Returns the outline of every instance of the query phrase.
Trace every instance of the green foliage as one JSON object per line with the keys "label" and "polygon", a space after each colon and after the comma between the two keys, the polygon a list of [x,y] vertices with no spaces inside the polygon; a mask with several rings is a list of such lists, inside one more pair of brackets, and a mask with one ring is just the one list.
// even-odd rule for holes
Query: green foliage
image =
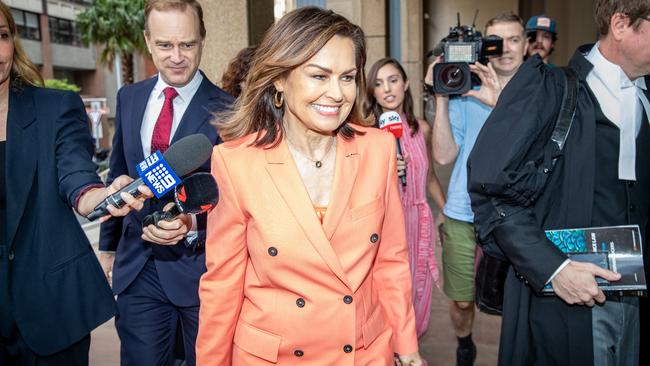
{"label": "green foliage", "polygon": [[70,83],[68,83],[67,79],[47,79],[43,82],[45,82],[45,87],[47,88],[73,91],[78,93],[81,89],[81,88],[74,84]]}
{"label": "green foliage", "polygon": [[95,0],[90,7],[77,15],[76,21],[84,44],[96,44],[104,47],[99,61],[109,66],[113,61],[116,55],[132,54],[146,51],[146,46],[143,35],[144,25],[144,0]]}

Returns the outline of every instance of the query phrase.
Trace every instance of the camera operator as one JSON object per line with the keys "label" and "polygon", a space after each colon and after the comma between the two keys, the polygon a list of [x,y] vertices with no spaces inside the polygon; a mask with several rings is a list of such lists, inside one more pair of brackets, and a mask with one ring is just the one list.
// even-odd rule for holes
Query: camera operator
{"label": "camera operator", "polygon": [[[475,240],[473,222],[473,215],[467,188],[467,170],[466,165],[469,154],[483,125],[496,103],[502,88],[507,84],[523,62],[527,47],[523,24],[520,17],[511,13],[505,13],[491,19],[486,23],[485,36],[497,35],[503,39],[503,52],[501,56],[488,57],[489,61],[487,66],[477,63],[470,65],[470,70],[480,78],[481,86],[477,89],[473,89],[461,96],[451,98],[447,95],[436,94],[436,113],[432,130],[432,147],[434,159],[440,164],[455,163],[449,185],[447,202],[444,209],[445,215],[443,249],[444,292],[450,300],[450,317],[458,340],[457,357],[457,366],[472,365],[476,357],[476,348],[471,337],[474,314],[474,280]],[[439,57],[429,67],[425,81],[430,86],[433,81],[433,66],[443,59]]]}

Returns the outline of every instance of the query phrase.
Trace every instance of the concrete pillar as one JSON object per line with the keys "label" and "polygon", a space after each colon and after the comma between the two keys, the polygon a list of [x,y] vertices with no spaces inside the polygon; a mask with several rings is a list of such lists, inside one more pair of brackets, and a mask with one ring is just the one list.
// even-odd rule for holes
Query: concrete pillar
{"label": "concrete pillar", "polygon": [[201,68],[212,82],[220,84],[222,74],[232,58],[243,48],[248,47],[249,33],[247,10],[247,2],[240,0],[199,0],[202,6],[204,13],[204,20],[207,32],[206,39],[206,43],[202,57]]}
{"label": "concrete pillar", "polygon": [[574,0],[570,1],[558,0],[546,0],[545,5],[545,13],[557,21],[558,31],[558,39],[555,46],[555,50],[551,58],[552,62],[559,65],[566,65],[578,46],[587,43],[594,43],[597,39],[597,30],[593,15],[595,4],[595,0]]}
{"label": "concrete pillar", "polygon": [[387,47],[387,25],[386,12],[387,0],[361,0],[361,15],[359,24],[362,28],[366,36],[367,48],[367,70],[376,61],[386,56],[388,52]]}
{"label": "concrete pillar", "polygon": [[39,16],[41,31],[41,42],[42,61],[41,74],[44,79],[50,79],[54,77],[53,71],[52,56],[52,49],[50,41],[49,23],[47,14],[46,13]]}
{"label": "concrete pillar", "polygon": [[409,79],[410,87],[414,102],[414,111],[417,117],[423,118],[422,80],[424,79],[423,68],[424,63],[423,38],[423,8],[421,0],[402,0],[401,5],[401,62],[406,72]]}

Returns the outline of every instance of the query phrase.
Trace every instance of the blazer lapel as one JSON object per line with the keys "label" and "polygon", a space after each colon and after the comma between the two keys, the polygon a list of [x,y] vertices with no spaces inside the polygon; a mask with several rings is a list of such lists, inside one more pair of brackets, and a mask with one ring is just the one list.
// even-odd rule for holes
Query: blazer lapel
{"label": "blazer lapel", "polygon": [[11,245],[27,203],[35,175],[39,153],[38,134],[35,110],[31,87],[26,87],[21,92],[9,91],[9,103],[7,119],[7,149],[5,177],[12,177],[6,180],[7,193],[10,198],[7,202],[7,217],[6,221],[7,227],[6,239],[8,244]]}
{"label": "blazer lapel", "polygon": [[[286,144],[283,140],[278,146],[265,150],[267,163],[266,168],[278,190],[304,232],[313,246],[333,272],[344,284],[348,285],[347,277],[339,261],[337,256],[325,234],[311,202],[308,194]],[[326,218],[329,214],[329,209]]]}
{"label": "blazer lapel", "polygon": [[337,141],[336,166],[330,201],[324,220],[323,226],[327,239],[331,240],[348,206],[349,199],[357,176],[358,164],[359,158],[355,139],[347,140],[337,136]]}
{"label": "blazer lapel", "polygon": [[[132,113],[125,115],[128,116],[132,116],[133,120],[128,123],[131,129],[130,136],[134,137],[135,149],[137,156],[137,161],[141,161],[144,160],[144,154],[141,137],[141,131],[144,115],[149,99],[151,93],[159,78],[156,76],[140,84],[142,89],[133,91],[132,109]],[[121,121],[123,126],[125,121]]]}
{"label": "blazer lapel", "polygon": [[192,98],[181,120],[177,129],[172,137],[171,144],[175,143],[178,139],[197,132],[210,116],[210,112],[208,108],[210,104],[210,93],[206,90],[208,85],[209,81],[205,75],[200,86]]}

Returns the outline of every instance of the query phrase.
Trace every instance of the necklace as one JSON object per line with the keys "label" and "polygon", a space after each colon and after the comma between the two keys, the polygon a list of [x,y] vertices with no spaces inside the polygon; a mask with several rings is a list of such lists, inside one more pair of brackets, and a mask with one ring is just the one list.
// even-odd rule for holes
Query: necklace
{"label": "necklace", "polygon": [[302,152],[292,143],[288,137],[286,139],[291,150],[296,152],[303,157],[310,161],[314,164],[316,168],[321,168],[323,164],[323,161],[330,151],[335,144],[336,140],[336,137],[332,138],[332,141],[327,148],[320,159],[315,160],[310,157]]}

